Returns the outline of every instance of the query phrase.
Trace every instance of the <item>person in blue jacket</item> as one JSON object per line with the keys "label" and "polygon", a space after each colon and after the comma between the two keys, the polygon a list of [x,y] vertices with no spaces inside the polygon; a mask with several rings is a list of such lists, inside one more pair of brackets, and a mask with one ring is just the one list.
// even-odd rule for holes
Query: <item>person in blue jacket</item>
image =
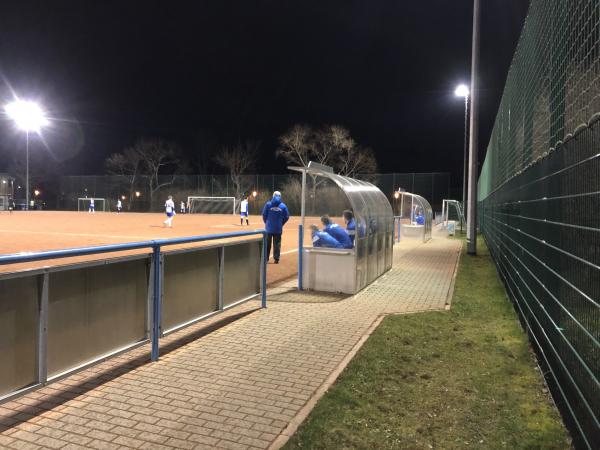
{"label": "person in blue jacket", "polygon": [[273,247],[273,256],[275,264],[279,264],[281,245],[281,239],[283,227],[289,218],[289,213],[287,207],[281,200],[281,194],[279,191],[275,191],[271,200],[266,202],[263,208],[262,214],[265,225],[265,229],[267,234],[267,261],[270,257],[271,247]]}
{"label": "person in blue jacket", "polygon": [[324,231],[331,235],[335,239],[341,244],[343,248],[348,249],[353,248],[353,244],[347,232],[341,227],[337,224],[332,222],[327,214],[321,217],[321,221],[324,226]]}
{"label": "person in blue jacket", "polygon": [[313,247],[336,248],[343,248],[341,243],[340,243],[328,233],[324,231],[320,231],[316,225],[310,225]]}
{"label": "person in blue jacket", "polygon": [[343,213],[343,217],[346,224],[346,230],[350,238],[353,245],[355,244],[356,228],[356,224],[354,219],[353,212],[350,210],[345,210]]}
{"label": "person in blue jacket", "polygon": [[415,219],[416,219],[417,226],[418,225],[424,225],[425,223],[425,219],[421,211],[417,211]]}

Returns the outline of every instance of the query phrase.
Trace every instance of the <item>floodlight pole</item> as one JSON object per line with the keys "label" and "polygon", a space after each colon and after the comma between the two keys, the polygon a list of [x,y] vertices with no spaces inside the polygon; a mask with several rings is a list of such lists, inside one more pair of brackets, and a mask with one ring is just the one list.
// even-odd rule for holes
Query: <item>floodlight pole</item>
{"label": "floodlight pole", "polygon": [[468,210],[467,217],[467,253],[471,255],[476,255],[476,241],[477,237],[476,232],[477,214],[476,210],[477,206],[477,183],[478,161],[478,84],[479,51],[480,43],[480,0],[474,0],[473,13],[472,57],[471,78],[471,86],[470,90],[471,100],[470,129],[469,160]]}
{"label": "floodlight pole", "polygon": [[465,95],[465,105],[464,128],[464,142],[463,173],[463,179],[462,206],[464,211],[466,205],[467,193],[467,183],[468,161],[468,103],[469,95]]}
{"label": "floodlight pole", "polygon": [[29,208],[29,200],[30,196],[29,187],[29,131],[26,131],[26,204],[25,209],[28,210]]}

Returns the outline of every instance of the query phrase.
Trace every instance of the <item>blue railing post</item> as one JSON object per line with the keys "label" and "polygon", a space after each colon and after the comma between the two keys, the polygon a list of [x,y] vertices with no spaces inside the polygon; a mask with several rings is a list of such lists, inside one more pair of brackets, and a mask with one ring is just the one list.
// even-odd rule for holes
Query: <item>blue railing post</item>
{"label": "blue railing post", "polygon": [[153,265],[153,281],[152,304],[152,319],[151,342],[151,361],[157,361],[159,357],[160,320],[161,288],[161,258],[160,245],[154,245],[152,257]]}
{"label": "blue railing post", "polygon": [[266,309],[267,303],[267,264],[268,260],[267,247],[267,233],[263,232],[263,245],[262,252],[263,250],[262,261],[262,268],[261,275],[262,279],[261,282],[261,307]]}
{"label": "blue railing post", "polygon": [[302,283],[303,275],[303,233],[304,235],[303,229],[303,225],[301,224],[299,225],[298,258],[298,289],[301,290],[303,289],[303,281]]}

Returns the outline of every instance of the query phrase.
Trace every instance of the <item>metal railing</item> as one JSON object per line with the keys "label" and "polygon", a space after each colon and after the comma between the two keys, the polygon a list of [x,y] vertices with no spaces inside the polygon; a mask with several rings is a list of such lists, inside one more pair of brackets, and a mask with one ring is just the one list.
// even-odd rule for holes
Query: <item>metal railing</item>
{"label": "metal railing", "polygon": [[[4,274],[0,275],[0,302],[5,302],[5,308],[0,308],[0,323],[8,324],[13,331],[0,330],[0,346],[8,356],[0,369],[0,403],[20,395],[150,341],[152,362],[158,360],[160,337],[188,326],[253,298],[261,293],[261,307],[266,308],[266,234],[264,230],[186,237],[30,253],[0,255],[0,265],[77,257],[151,248],[151,254],[127,256]],[[262,239],[237,240],[167,252],[162,251],[163,247],[243,237],[262,235]],[[172,282],[167,298],[167,304],[163,305],[165,276]],[[118,330],[110,329],[111,320],[122,320],[123,326]],[[163,306],[171,314],[170,324],[163,322]],[[70,323],[73,317],[86,317],[87,323]],[[89,340],[87,347],[72,337],[77,335]],[[64,323],[77,330],[59,328],[56,323]],[[112,337],[111,333],[119,336],[106,345],[103,341]],[[108,306],[125,310],[112,312],[104,309]],[[232,268],[228,274],[225,270],[226,259]],[[202,290],[207,283],[211,286],[207,294]],[[48,353],[49,341],[52,346],[52,360]],[[49,326],[49,313],[52,309],[52,326]],[[182,300],[190,292],[194,298]],[[181,283],[188,289],[176,290]],[[169,271],[165,275],[165,262]]]}

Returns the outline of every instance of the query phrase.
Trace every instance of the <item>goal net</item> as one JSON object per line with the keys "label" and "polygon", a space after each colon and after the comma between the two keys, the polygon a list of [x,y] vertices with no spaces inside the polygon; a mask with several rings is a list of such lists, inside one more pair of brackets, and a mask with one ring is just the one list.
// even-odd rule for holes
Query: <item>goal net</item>
{"label": "goal net", "polygon": [[235,197],[212,197],[190,196],[188,199],[188,205],[189,213],[218,214],[236,214],[236,201]]}
{"label": "goal net", "polygon": [[[94,207],[95,211],[107,211],[107,201],[103,198],[93,198],[94,202]],[[89,209],[92,198],[78,198],[78,211],[89,211]]]}

